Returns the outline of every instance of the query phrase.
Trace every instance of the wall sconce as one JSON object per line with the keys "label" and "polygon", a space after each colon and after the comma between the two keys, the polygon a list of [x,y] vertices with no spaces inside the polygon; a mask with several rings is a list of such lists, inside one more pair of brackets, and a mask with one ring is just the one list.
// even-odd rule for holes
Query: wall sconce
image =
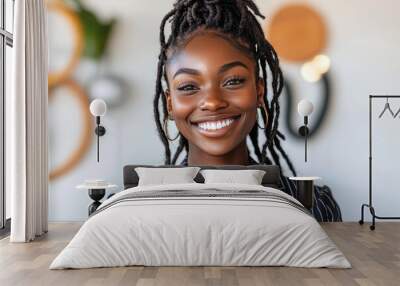
{"label": "wall sconce", "polygon": [[91,102],[90,107],[90,111],[92,115],[96,117],[96,124],[95,133],[97,136],[97,162],[99,162],[99,137],[102,136],[106,133],[106,129],[101,125],[100,124],[100,117],[104,116],[107,110],[107,106],[104,100],[100,99],[96,99]]}
{"label": "wall sconce", "polygon": [[308,125],[308,116],[312,113],[314,108],[313,104],[309,101],[305,99],[304,99],[299,102],[298,107],[298,113],[302,116],[304,117],[304,125],[300,127],[298,132],[301,136],[305,137],[305,162],[307,162],[307,140],[309,132]]}

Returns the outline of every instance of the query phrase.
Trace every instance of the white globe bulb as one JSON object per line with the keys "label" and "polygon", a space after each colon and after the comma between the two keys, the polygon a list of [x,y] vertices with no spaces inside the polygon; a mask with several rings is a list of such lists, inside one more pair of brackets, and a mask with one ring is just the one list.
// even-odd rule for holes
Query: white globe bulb
{"label": "white globe bulb", "polygon": [[100,99],[96,99],[92,101],[90,105],[90,110],[94,117],[95,116],[104,116],[107,110],[107,106],[104,100]]}
{"label": "white globe bulb", "polygon": [[303,64],[301,68],[301,74],[304,80],[305,80],[312,83],[319,81],[322,75],[321,73],[313,62],[307,62]]}
{"label": "white globe bulb", "polygon": [[304,99],[300,101],[298,105],[298,113],[303,116],[307,116],[311,114],[313,111],[314,107],[312,103],[308,100]]}
{"label": "white globe bulb", "polygon": [[317,55],[313,60],[312,62],[313,64],[321,75],[324,74],[329,71],[331,63],[331,61],[329,57],[325,55]]}

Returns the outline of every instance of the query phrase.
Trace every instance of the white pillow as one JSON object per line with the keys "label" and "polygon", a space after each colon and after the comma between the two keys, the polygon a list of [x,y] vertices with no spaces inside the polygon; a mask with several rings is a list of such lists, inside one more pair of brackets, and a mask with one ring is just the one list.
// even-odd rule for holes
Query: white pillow
{"label": "white pillow", "polygon": [[153,185],[176,184],[191,183],[195,183],[194,179],[201,168],[197,167],[193,167],[173,168],[156,168],[137,167],[135,170],[139,177],[138,186]]}
{"label": "white pillow", "polygon": [[257,185],[261,185],[264,176],[266,172],[262,170],[227,170],[211,169],[207,169],[200,172],[204,178],[206,183],[231,183],[240,184]]}

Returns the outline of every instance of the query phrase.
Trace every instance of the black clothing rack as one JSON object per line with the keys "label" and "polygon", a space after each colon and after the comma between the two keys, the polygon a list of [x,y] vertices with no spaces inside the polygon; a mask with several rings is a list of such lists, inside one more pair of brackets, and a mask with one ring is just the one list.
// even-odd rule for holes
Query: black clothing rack
{"label": "black clothing rack", "polygon": [[361,209],[361,219],[358,223],[362,225],[364,222],[364,207],[368,207],[372,216],[372,224],[370,227],[371,231],[375,229],[375,219],[384,219],[382,220],[388,219],[395,220],[400,219],[400,217],[385,217],[376,215],[375,209],[374,209],[372,201],[372,105],[373,99],[378,98],[386,98],[384,99],[393,98],[400,98],[400,95],[370,95],[369,98],[369,203],[367,204],[362,204]]}

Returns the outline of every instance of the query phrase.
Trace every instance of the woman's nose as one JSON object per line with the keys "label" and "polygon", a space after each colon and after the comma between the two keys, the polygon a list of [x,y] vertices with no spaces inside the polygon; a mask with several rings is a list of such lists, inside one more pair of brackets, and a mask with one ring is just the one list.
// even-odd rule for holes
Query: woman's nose
{"label": "woman's nose", "polygon": [[210,90],[205,94],[203,99],[201,101],[200,105],[200,109],[205,110],[215,111],[219,109],[224,108],[228,106],[228,102],[223,99],[218,89],[216,88],[210,88]]}

